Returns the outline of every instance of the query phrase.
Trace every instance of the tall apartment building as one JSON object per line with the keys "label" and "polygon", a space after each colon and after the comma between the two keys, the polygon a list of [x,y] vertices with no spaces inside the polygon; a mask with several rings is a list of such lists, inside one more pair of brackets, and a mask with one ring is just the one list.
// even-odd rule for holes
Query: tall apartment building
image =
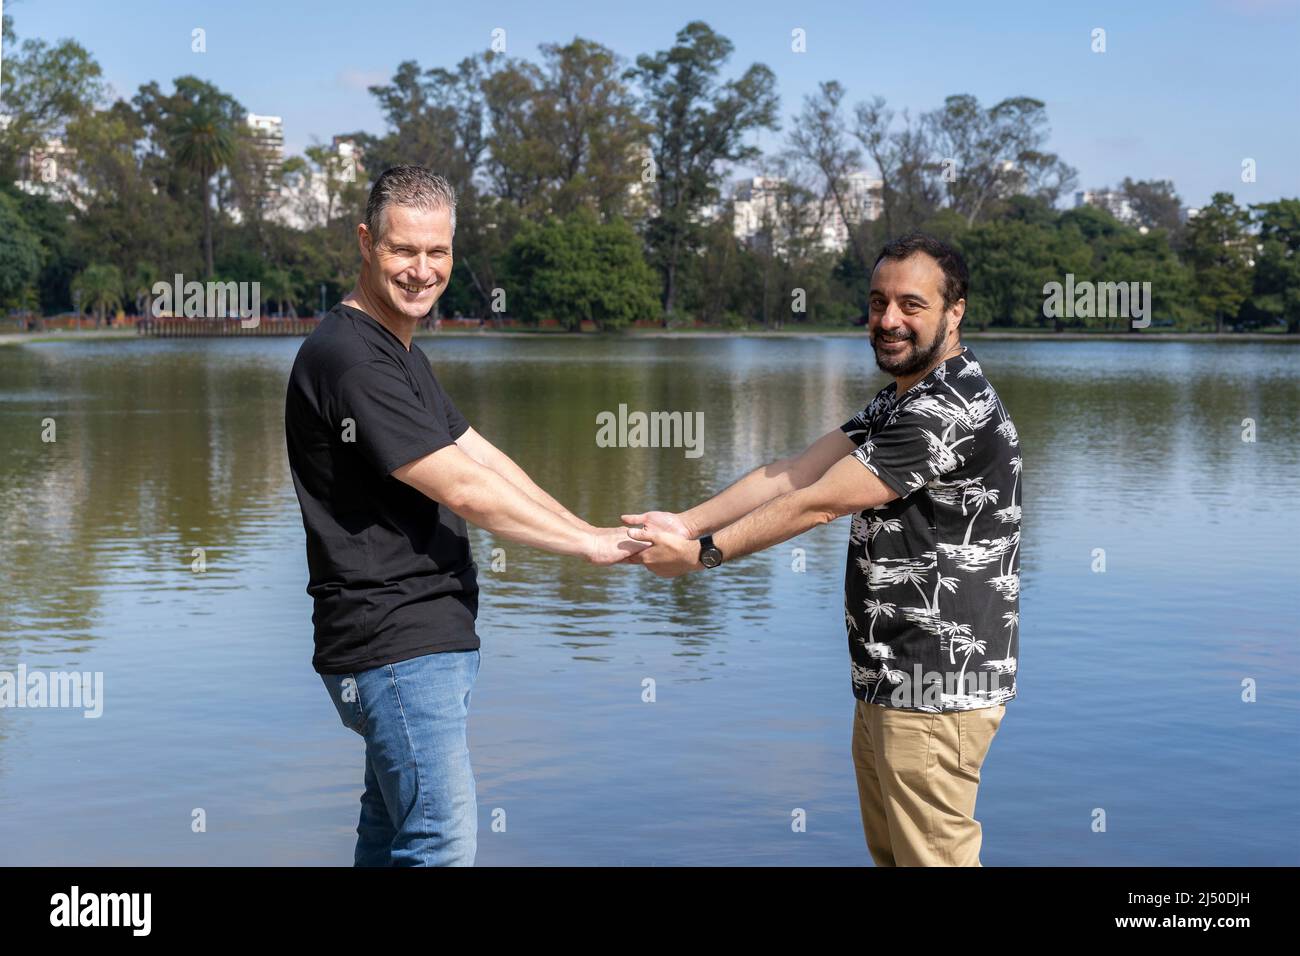
{"label": "tall apartment building", "polygon": [[[833,196],[824,197],[813,211],[812,221],[803,228],[810,230],[802,238],[813,238],[821,248],[827,251],[840,251],[848,245],[850,229],[864,222],[877,220],[883,212],[882,181],[863,171],[855,171],[845,178],[839,203]],[[785,179],[760,176],[741,181],[733,194],[733,230],[737,239],[748,244],[764,242],[769,234],[773,235],[776,251],[783,252],[790,238],[781,234],[789,231],[788,216],[783,216]]]}
{"label": "tall apartment building", "polygon": [[255,178],[254,198],[264,210],[271,210],[279,200],[278,171],[283,162],[284,143],[283,122],[282,117],[247,113],[246,118],[254,147]]}
{"label": "tall apartment building", "polygon": [[[30,149],[18,162],[18,176],[13,185],[26,193],[43,195],[56,202],[69,202],[79,209],[85,208],[81,195],[85,187],[76,171],[76,151],[67,145],[58,137],[50,137]],[[10,121],[9,116],[0,116],[0,129],[7,127]]]}
{"label": "tall apartment building", "polygon": [[272,209],[271,216],[276,221],[293,228],[307,229],[327,224],[339,211],[340,194],[349,186],[366,182],[362,151],[352,138],[334,136],[325,160],[318,169],[309,167],[286,178],[278,203]]}
{"label": "tall apartment building", "polygon": [[1088,206],[1104,209],[1120,222],[1131,225],[1137,223],[1138,218],[1128,198],[1116,190],[1084,190],[1075,193],[1075,207]]}

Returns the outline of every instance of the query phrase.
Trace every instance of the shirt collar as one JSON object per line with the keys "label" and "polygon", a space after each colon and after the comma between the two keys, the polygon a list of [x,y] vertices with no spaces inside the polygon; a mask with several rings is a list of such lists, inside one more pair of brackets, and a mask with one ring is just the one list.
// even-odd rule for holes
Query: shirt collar
{"label": "shirt collar", "polygon": [[414,342],[412,342],[412,348],[408,349],[394,333],[367,312],[341,302],[338,305],[357,320],[360,326],[369,330],[371,334],[377,334],[388,344],[407,354],[411,353],[414,347]]}
{"label": "shirt collar", "polygon": [[938,365],[901,395],[897,396],[900,400],[906,396],[923,393],[929,391],[936,386],[941,379],[960,370],[968,361],[975,361],[975,356],[968,346],[963,345],[961,351]]}

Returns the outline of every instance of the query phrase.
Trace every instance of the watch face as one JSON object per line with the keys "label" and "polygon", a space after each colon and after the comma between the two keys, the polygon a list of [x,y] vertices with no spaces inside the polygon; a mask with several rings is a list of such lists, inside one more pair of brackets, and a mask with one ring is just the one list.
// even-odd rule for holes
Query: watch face
{"label": "watch face", "polygon": [[701,563],[707,568],[713,568],[719,566],[721,562],[721,552],[716,547],[702,550],[700,557]]}

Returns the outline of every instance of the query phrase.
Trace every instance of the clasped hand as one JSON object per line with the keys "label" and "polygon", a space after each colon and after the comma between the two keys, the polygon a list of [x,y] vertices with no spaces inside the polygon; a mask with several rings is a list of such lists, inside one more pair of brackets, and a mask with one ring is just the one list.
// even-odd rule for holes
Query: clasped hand
{"label": "clasped hand", "polygon": [[675,577],[703,567],[698,560],[700,546],[680,517],[670,512],[652,511],[639,514],[626,514],[621,516],[624,528],[596,528],[592,530],[589,560],[597,565],[610,565],[623,562],[640,564],[659,576],[667,578]]}
{"label": "clasped hand", "polygon": [[627,528],[626,534],[634,540],[648,543],[649,547],[629,555],[625,560],[629,563],[641,564],[658,576],[672,578],[703,567],[698,560],[700,544],[692,538],[690,530],[678,515],[662,511],[651,511],[639,514],[623,514],[620,519]]}

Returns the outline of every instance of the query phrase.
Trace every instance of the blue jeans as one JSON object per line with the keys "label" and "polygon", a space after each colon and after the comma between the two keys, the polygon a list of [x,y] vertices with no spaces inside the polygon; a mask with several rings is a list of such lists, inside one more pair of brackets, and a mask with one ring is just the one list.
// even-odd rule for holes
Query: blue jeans
{"label": "blue jeans", "polygon": [[321,675],[344,725],[365,739],[365,790],[362,796],[354,860],[355,866],[473,866],[477,843],[477,810],[475,784],[469,758],[466,727],[471,691],[480,666],[479,650],[435,653],[351,674]]}

